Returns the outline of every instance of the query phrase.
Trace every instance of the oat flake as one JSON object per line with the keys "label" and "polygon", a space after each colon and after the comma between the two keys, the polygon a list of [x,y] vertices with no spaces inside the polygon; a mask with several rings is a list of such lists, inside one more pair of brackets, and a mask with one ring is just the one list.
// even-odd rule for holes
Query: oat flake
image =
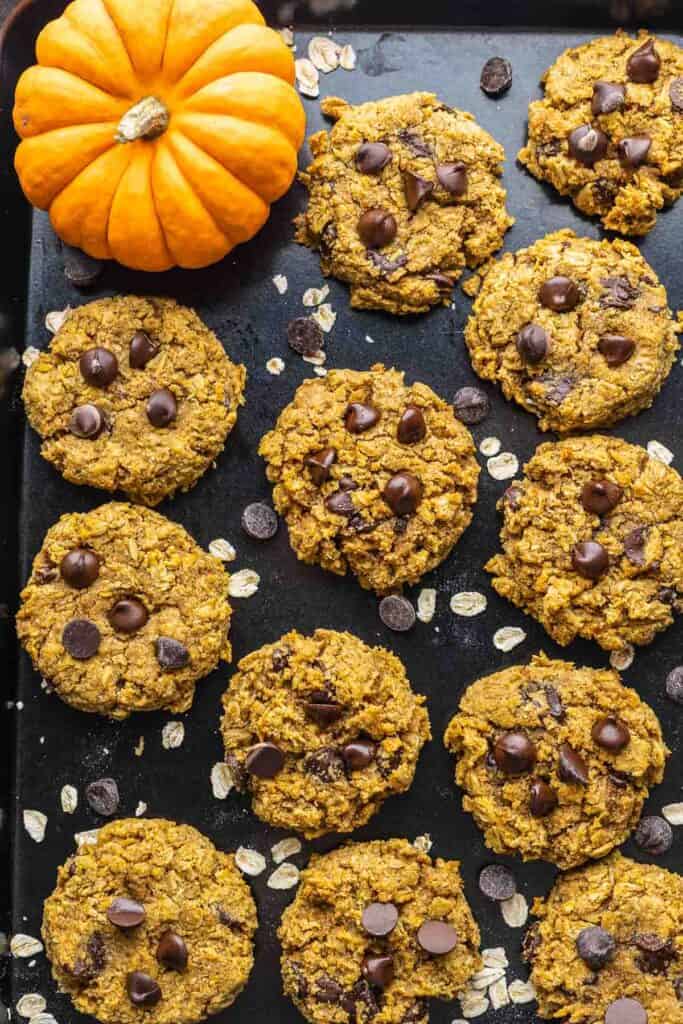
{"label": "oat flake", "polygon": [[78,847],[85,845],[97,845],[98,839],[99,829],[93,829],[74,834],[74,838]]}
{"label": "oat flake", "polygon": [[510,1001],[505,977],[504,975],[488,988],[488,995],[490,1000],[491,1006],[494,1011],[508,1005]]}
{"label": "oat flake", "polygon": [[179,721],[169,721],[164,726],[162,730],[162,744],[165,749],[176,749],[180,747],[184,740],[185,732],[185,728],[183,723]]}
{"label": "oat flake", "polygon": [[430,834],[426,833],[415,838],[412,845],[416,849],[420,852],[427,854],[430,852],[433,845],[433,842]]}
{"label": "oat flake", "polygon": [[225,762],[217,762],[212,768],[210,777],[213,794],[216,799],[225,800],[235,785],[230,770]]}
{"label": "oat flake", "polygon": [[144,815],[148,809],[147,804],[143,801],[139,801],[135,810],[135,816],[140,817]]}
{"label": "oat flake", "polygon": [[295,837],[288,837],[275,844],[271,849],[271,855],[275,864],[280,864],[287,859],[300,853],[302,849],[302,845],[299,839]]}
{"label": "oat flake", "polygon": [[311,318],[316,321],[321,328],[325,333],[329,333],[333,328],[337,318],[337,313],[333,311],[332,306],[328,303],[323,303],[311,314]]}
{"label": "oat flake", "polygon": [[491,436],[483,439],[480,444],[479,447],[480,452],[485,456],[489,457],[498,455],[502,446],[501,442],[497,437]]}
{"label": "oat flake", "polygon": [[23,813],[23,821],[24,827],[29,836],[37,843],[41,843],[44,839],[48,819],[44,813],[33,809],[26,809]]}
{"label": "oat flake", "polygon": [[525,897],[520,893],[516,893],[513,896],[506,900],[501,901],[500,905],[503,918],[506,924],[512,928],[520,928],[526,923],[528,916],[528,905]]}
{"label": "oat flake", "polygon": [[20,1016],[28,1018],[35,1018],[36,1014],[41,1014],[46,1008],[46,1001],[44,997],[38,993],[29,993],[22,996],[18,1001],[16,1005],[16,1011]]}
{"label": "oat flake", "polygon": [[271,279],[274,285],[280,295],[284,295],[287,291],[288,287],[288,280],[286,276],[282,274],[277,274]]}
{"label": "oat flake", "polygon": [[525,982],[519,979],[515,979],[510,984],[508,988],[508,994],[512,1002],[516,1004],[523,1004],[536,1000],[536,992],[532,982],[529,980]]}
{"label": "oat flake", "polygon": [[288,47],[292,47],[294,44],[294,35],[292,27],[284,27],[279,30],[279,34],[280,34],[283,40]]}
{"label": "oat flake", "polygon": [[496,983],[505,976],[505,969],[499,966],[494,966],[488,967],[486,966],[474,974],[470,980],[469,985],[474,989],[484,991]]}
{"label": "oat flake", "polygon": [[266,368],[269,373],[276,376],[280,375],[285,370],[285,362],[279,357],[271,357],[266,363]]}
{"label": "oat flake", "polygon": [[495,632],[493,636],[493,644],[499,651],[508,652],[520,644],[526,639],[526,635],[525,631],[518,627],[502,627]]}
{"label": "oat flake", "polygon": [[45,318],[45,327],[50,333],[55,334],[59,331],[73,309],[69,305],[66,308],[60,311],[52,311],[47,314]]}
{"label": "oat flake", "polygon": [[346,44],[341,49],[339,56],[339,64],[341,68],[347,71],[353,71],[356,67],[357,60],[355,51],[351,44]]}
{"label": "oat flake", "polygon": [[653,440],[647,443],[648,454],[652,457],[668,465],[674,460],[674,453],[669,449],[658,441],[657,440]]}
{"label": "oat flake", "polygon": [[234,561],[237,556],[236,550],[230,542],[223,538],[218,538],[211,541],[208,548],[209,553],[214,557],[226,562]]}
{"label": "oat flake", "polygon": [[311,61],[307,58],[299,58],[295,60],[295,68],[296,80],[300,93],[309,98],[318,98],[319,94],[319,75],[317,70]]}
{"label": "oat flake", "polygon": [[487,606],[487,598],[481,592],[459,592],[452,596],[450,602],[450,607],[452,612],[457,615],[465,617],[470,617],[475,616],[483,612]]}
{"label": "oat flake", "polygon": [[497,480],[505,480],[514,477],[517,473],[519,469],[519,462],[517,456],[510,452],[503,452],[487,460],[487,468],[490,475]]}
{"label": "oat flake", "polygon": [[142,756],[144,751],[145,741],[144,736],[140,736],[136,745],[134,749],[134,754],[138,757]]}
{"label": "oat flake", "polygon": [[635,654],[635,650],[633,646],[629,644],[619,651],[612,651],[610,655],[609,660],[611,667],[618,671],[623,671],[629,668],[633,663]]}
{"label": "oat flake", "polygon": [[237,866],[243,873],[253,877],[260,875],[266,869],[266,861],[264,856],[258,851],[240,846],[235,853],[235,862]]}
{"label": "oat flake", "polygon": [[678,826],[683,825],[683,803],[674,803],[666,805],[662,808],[662,815],[671,825]]}
{"label": "oat flake", "polygon": [[22,363],[27,368],[31,366],[40,356],[40,350],[32,346],[28,346],[22,353]]}
{"label": "oat flake", "polygon": [[468,990],[459,996],[463,1017],[468,1020],[482,1015],[487,1012],[489,1005],[489,1000],[479,992],[472,990]]}
{"label": "oat flake", "polygon": [[424,623],[429,623],[434,617],[436,605],[436,590],[432,588],[425,588],[420,591],[417,600],[417,618]]}
{"label": "oat flake", "polygon": [[326,353],[320,349],[318,351],[308,356],[302,356],[303,361],[318,367],[323,365],[326,361]]}
{"label": "oat flake", "polygon": [[322,377],[326,376],[328,371],[322,366],[314,366],[314,372],[317,376]]}
{"label": "oat flake", "polygon": [[299,868],[295,865],[290,863],[283,863],[268,877],[267,884],[269,888],[277,890],[284,890],[292,888],[298,884],[300,876]]}
{"label": "oat flake", "polygon": [[12,937],[10,944],[10,952],[14,957],[23,958],[27,958],[35,956],[41,953],[44,947],[39,940],[26,934],[18,933]]}
{"label": "oat flake", "polygon": [[66,785],[62,787],[60,795],[61,806],[64,813],[71,814],[76,810],[78,803],[78,791],[73,785]]}
{"label": "oat flake", "polygon": [[314,307],[319,306],[326,301],[325,300],[329,294],[329,286],[325,284],[320,288],[310,288],[305,291],[302,298],[303,305],[307,307]]}
{"label": "oat flake", "polygon": [[229,596],[236,598],[248,598],[254,595],[258,589],[260,581],[260,577],[254,570],[248,569],[243,569],[231,576],[230,579],[228,589]]}
{"label": "oat flake", "polygon": [[505,949],[501,947],[486,948],[481,951],[482,958],[485,966],[490,967],[496,967],[507,968],[509,963]]}
{"label": "oat flake", "polygon": [[50,1012],[41,1012],[32,1018],[32,1024],[58,1024],[55,1018]]}
{"label": "oat flake", "polygon": [[328,37],[316,36],[309,41],[308,48],[308,56],[314,67],[326,74],[335,70],[339,65],[339,60],[341,51],[341,47],[333,40]]}

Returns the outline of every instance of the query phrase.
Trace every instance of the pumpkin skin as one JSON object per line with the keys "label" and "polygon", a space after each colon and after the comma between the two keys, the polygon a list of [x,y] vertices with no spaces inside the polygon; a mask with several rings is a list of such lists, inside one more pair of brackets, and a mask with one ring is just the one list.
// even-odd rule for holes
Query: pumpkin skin
{"label": "pumpkin skin", "polygon": [[287,191],[293,180],[305,129],[305,114],[294,85],[294,61],[279,34],[266,27],[260,11],[248,0],[74,0],[61,17],[47,24],[36,41],[37,64],[22,73],[15,94],[14,123],[21,140],[14,162],[24,193],[33,205],[48,211],[55,231],[66,242],[100,259],[112,259],[137,270],[162,271],[176,265],[187,268],[203,267],[224,257],[234,246],[253,237],[269,217],[270,205]]}

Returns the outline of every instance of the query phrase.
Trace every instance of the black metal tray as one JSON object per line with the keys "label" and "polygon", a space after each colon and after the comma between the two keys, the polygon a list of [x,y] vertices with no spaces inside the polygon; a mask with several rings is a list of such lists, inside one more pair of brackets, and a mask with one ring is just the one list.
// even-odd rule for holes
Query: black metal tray
{"label": "black metal tray", "polygon": [[[64,280],[59,245],[44,214],[30,212],[17,187],[12,168],[11,92],[19,72],[32,61],[35,35],[44,22],[62,11],[64,0],[38,0],[23,6],[7,27],[3,46],[0,139],[0,224],[4,247],[0,285],[0,342],[6,346],[47,346],[46,312],[116,292],[168,294],[195,307],[249,373],[247,404],[217,466],[189,493],[164,504],[160,511],[187,527],[202,546],[219,536],[231,538],[240,553],[235,568],[254,567],[263,580],[256,597],[236,603],[231,635],[235,660],[293,627],[305,632],[321,626],[352,630],[367,642],[385,644],[403,659],[416,689],[428,695],[434,739],[423,752],[411,792],[392,800],[354,839],[432,834],[434,855],[459,858],[484,946],[504,945],[512,961],[508,977],[527,977],[518,955],[521,933],[504,926],[498,908],[480,897],[476,882],[480,868],[492,859],[470,817],[463,813],[441,736],[465,686],[479,676],[528,658],[539,649],[598,667],[608,656],[587,642],[560,650],[536,623],[493,593],[482,564],[497,548],[498,517],[494,505],[504,486],[483,469],[475,520],[449,559],[422,582],[438,589],[437,616],[408,635],[390,634],[377,619],[376,599],[355,583],[297,563],[282,527],[274,541],[261,546],[245,537],[238,522],[245,503],[271,495],[255,447],[310,368],[286,347],[285,324],[301,311],[302,291],[321,282],[317,256],[293,244],[291,220],[305,200],[298,184],[276,207],[260,236],[211,269],[144,276],[110,264],[95,291],[80,295]],[[102,824],[83,799],[84,785],[107,774],[116,778],[122,794],[121,815],[132,815],[142,799],[150,816],[166,816],[197,826],[226,851],[243,844],[266,852],[281,835],[257,821],[243,797],[213,798],[209,770],[223,755],[218,729],[219,701],[232,671],[224,666],[199,685],[181,749],[163,750],[160,735],[168,714],[138,715],[118,724],[77,712],[45,693],[25,654],[17,652],[11,622],[19,591],[46,530],[64,512],[94,508],[108,495],[70,485],[40,458],[38,437],[23,424],[18,373],[0,407],[5,500],[2,504],[2,593],[11,614],[0,621],[8,638],[5,697],[16,702],[4,715],[5,850],[12,835],[11,868],[1,882],[7,896],[11,877],[11,930],[39,936],[42,902],[54,885],[56,868],[74,848],[73,834]],[[474,115],[505,147],[509,208],[518,220],[504,242],[507,249],[523,246],[545,233],[566,226],[595,237],[599,229],[515,165],[515,153],[524,140],[527,101],[539,95],[539,76],[561,50],[615,24],[598,4],[445,3],[420,5],[364,3],[331,14],[366,26],[337,25],[336,39],[352,42],[359,55],[359,69],[321,77],[322,94],[338,94],[356,102],[417,89],[430,89]],[[329,297],[339,317],[327,344],[329,366],[363,368],[377,361],[394,364],[449,398],[460,385],[476,382],[461,338],[470,303],[456,290],[455,307],[404,320],[349,309],[345,287],[331,280]],[[294,894],[267,890],[264,873],[253,885],[260,916],[255,968],[245,993],[218,1021],[301,1020],[281,991],[275,931],[282,909]],[[664,697],[664,677],[681,658],[683,625],[679,622],[638,655],[625,677],[659,713],[672,754],[664,784],[655,790],[648,805],[651,812],[681,798],[680,711]],[[656,437],[674,450],[679,471],[683,457],[680,363],[651,409],[618,425],[617,434],[641,445]],[[668,286],[672,308],[683,307],[680,206],[663,215],[641,249]],[[531,416],[505,402],[494,387],[487,387],[494,410],[473,436],[495,435],[524,462],[542,439]],[[6,997],[12,1005],[25,992],[42,992],[59,1024],[84,1020],[54,987],[45,956],[11,962]],[[513,61],[514,85],[499,102],[485,98],[477,83],[483,60],[499,52]],[[508,860],[527,899],[546,892],[556,872],[548,865]],[[483,591],[490,602],[486,613],[474,619],[456,618],[447,607],[450,594],[464,589]],[[529,634],[525,643],[507,655],[495,650],[491,635],[501,625],[521,625]],[[37,846],[21,825],[24,808],[41,809],[49,818],[45,841]],[[81,800],[74,816],[62,814],[58,795],[65,782],[77,785]],[[534,1006],[505,1008],[480,1020],[534,1021]],[[323,16],[296,31],[298,53],[303,55],[309,35],[336,26]],[[442,1024],[460,1015],[457,1004],[433,1004],[432,1021]],[[305,100],[309,133],[323,125],[318,102]],[[285,359],[286,371],[277,378],[266,373],[265,362],[275,354]],[[287,275],[290,290],[280,298],[270,279],[278,272]],[[658,863],[681,867],[681,840]],[[675,17],[676,0],[652,27],[667,28]],[[329,849],[340,840],[330,837],[306,846],[303,864],[310,849]],[[636,3],[616,3],[617,17],[638,11]],[[146,739],[142,758],[133,753],[140,736]],[[491,21],[488,28],[467,28],[475,19]],[[309,15],[306,4],[296,3],[297,16]],[[386,29],[389,19],[413,24]],[[525,20],[536,27],[511,30]],[[640,856],[630,841],[628,855]]]}

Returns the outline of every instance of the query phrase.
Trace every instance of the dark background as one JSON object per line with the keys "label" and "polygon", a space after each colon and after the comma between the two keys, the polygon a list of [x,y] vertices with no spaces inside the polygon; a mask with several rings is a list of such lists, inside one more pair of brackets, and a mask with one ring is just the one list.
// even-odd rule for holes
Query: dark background
{"label": "dark background", "polygon": [[[60,248],[43,213],[30,217],[12,172],[11,90],[18,71],[32,61],[33,38],[40,25],[63,8],[58,0],[35,0],[8,28],[0,68],[0,220],[3,249],[0,276],[0,344],[46,346],[45,313],[113,292],[165,293],[195,307],[249,374],[246,405],[217,465],[191,492],[161,506],[162,512],[187,527],[201,545],[226,536],[239,550],[231,569],[254,568],[262,575],[259,592],[247,601],[234,601],[233,660],[293,627],[305,632],[321,626],[352,630],[368,643],[383,643],[403,659],[415,688],[428,696],[434,739],[424,750],[411,793],[392,799],[354,839],[432,834],[434,855],[461,859],[467,893],[482,931],[482,946],[505,945],[512,963],[507,979],[527,976],[518,956],[521,933],[504,926],[498,908],[479,897],[476,881],[480,868],[493,859],[469,816],[463,815],[441,736],[465,686],[477,677],[530,657],[538,649],[585,664],[606,665],[608,655],[585,641],[560,650],[536,623],[495,595],[481,566],[497,548],[498,518],[494,505],[506,485],[482,471],[475,520],[449,559],[421,582],[438,590],[437,615],[405,636],[388,633],[377,618],[376,599],[355,583],[300,564],[289,549],[284,525],[271,543],[261,546],[242,535],[238,520],[245,504],[271,494],[255,447],[310,368],[286,347],[285,324],[303,311],[302,291],[322,283],[316,255],[293,244],[291,219],[305,201],[298,184],[277,206],[260,236],[211,269],[143,276],[112,265],[89,295],[78,294],[63,278]],[[119,724],[76,712],[44,692],[25,655],[17,656],[11,622],[19,591],[46,530],[62,512],[87,510],[106,500],[108,495],[68,484],[40,458],[37,436],[24,426],[17,372],[0,407],[3,469],[0,598],[8,607],[2,625],[7,650],[5,699],[23,701],[23,709],[3,710],[5,738],[1,749],[9,827],[2,829],[6,849],[11,831],[12,930],[39,936],[42,902],[54,885],[56,868],[73,849],[73,833],[103,824],[84,802],[84,786],[105,774],[118,780],[122,815],[133,814],[139,800],[147,802],[148,814],[172,817],[200,828],[226,851],[243,844],[267,852],[282,835],[256,820],[243,797],[215,801],[209,784],[210,767],[223,756],[218,727],[220,700],[232,670],[224,665],[199,685],[193,709],[185,715],[141,714]],[[420,88],[435,91],[447,102],[469,111],[505,146],[508,205],[517,222],[506,237],[505,249],[518,248],[561,226],[598,238],[599,228],[515,165],[515,155],[525,138],[526,104],[539,95],[538,78],[563,48],[633,17],[664,29],[680,24],[681,3],[419,3],[362,2],[321,16],[324,0],[310,0],[319,31],[333,26],[338,42],[352,42],[360,57],[357,71],[321,76],[321,91],[357,102]],[[339,318],[327,340],[328,366],[363,368],[377,361],[397,366],[449,398],[458,387],[475,382],[461,335],[471,303],[456,289],[454,309],[438,309],[423,317],[396,319],[374,312],[351,312],[344,286],[331,280],[329,299]],[[658,712],[672,753],[665,783],[654,791],[647,810],[681,799],[680,710],[664,697],[664,677],[680,660],[683,631],[679,622],[638,654],[624,677]],[[254,972],[243,996],[218,1021],[271,1018],[293,1024],[301,1018],[281,994],[275,931],[282,909],[294,894],[266,889],[267,870],[253,885],[261,919]],[[620,424],[613,432],[637,444],[656,438],[672,449],[681,470],[681,366],[677,362],[653,408]],[[664,214],[641,248],[667,286],[672,309],[683,307],[680,207]],[[505,402],[494,387],[486,386],[494,407],[491,416],[473,431],[476,441],[493,434],[524,463],[542,439],[531,416]],[[13,961],[6,997],[14,1003],[25,992],[40,991],[60,1024],[82,1021],[67,998],[56,993],[45,957]],[[497,102],[484,97],[478,86],[480,67],[494,53],[511,59],[515,77],[510,93]],[[551,866],[508,860],[527,899],[546,892],[556,872]],[[490,600],[487,612],[471,620],[452,616],[447,600],[458,590],[482,590]],[[507,655],[494,649],[491,635],[501,625],[521,625],[529,634],[525,643]],[[41,810],[49,816],[46,839],[38,846],[24,832],[20,815],[25,807]],[[311,23],[309,4],[261,5],[271,19]],[[187,737],[179,750],[161,748],[161,726],[172,717],[183,718]],[[80,803],[73,816],[62,814],[58,795],[66,782],[78,786]],[[535,1020],[534,1006],[505,1008],[494,1016],[501,1023]],[[457,1004],[433,1004],[434,1024],[460,1016]],[[305,100],[309,132],[324,126],[317,101]],[[280,378],[267,374],[264,363],[277,354],[287,366]],[[678,837],[662,866],[681,868],[681,842]],[[280,298],[270,279],[278,272],[288,276],[289,292]],[[310,849],[327,849],[339,842],[336,836],[304,846],[303,865]],[[296,30],[297,53],[304,56],[310,29]],[[141,759],[132,753],[140,735],[147,741]],[[3,874],[5,905],[9,905],[9,871]],[[631,841],[625,852],[641,857]]]}

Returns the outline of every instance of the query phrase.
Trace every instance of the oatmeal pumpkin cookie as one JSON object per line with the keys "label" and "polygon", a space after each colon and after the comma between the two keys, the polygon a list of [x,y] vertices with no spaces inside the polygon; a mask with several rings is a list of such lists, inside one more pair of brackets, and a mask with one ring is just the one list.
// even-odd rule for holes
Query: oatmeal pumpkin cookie
{"label": "oatmeal pumpkin cookie", "polygon": [[494,575],[493,586],[502,595],[537,618],[556,642],[566,645],[578,636],[594,639],[606,650],[623,650],[627,644],[646,644],[673,621],[673,612],[683,610],[683,482],[677,472],[641,448],[614,437],[591,435],[541,445],[525,467],[525,478],[511,482],[499,504],[504,516],[501,537],[503,552],[493,557],[485,567]]}
{"label": "oatmeal pumpkin cookie", "polygon": [[153,506],[177,491],[191,489],[221,451],[236,421],[238,408],[243,401],[245,368],[230,362],[218,340],[193,311],[169,299],[126,297],[99,299],[71,311],[51,343],[27,371],[23,395],[29,421],[43,439],[41,454],[71,482],[126,493],[131,500]]}
{"label": "oatmeal pumpkin cookie", "polygon": [[468,687],[445,733],[445,745],[456,756],[456,781],[464,791],[463,805],[482,829],[488,846],[497,853],[520,853],[524,859],[545,858],[564,870],[603,856],[625,840],[638,821],[650,787],[662,781],[667,753],[657,718],[632,689],[625,687],[615,671],[583,668],[539,654],[527,665],[514,666],[478,680]]}
{"label": "oatmeal pumpkin cookie", "polygon": [[605,228],[629,235],[645,235],[655,224],[658,211],[675,201],[683,191],[683,49],[672,42],[641,31],[636,39],[619,30],[614,36],[599,38],[564,52],[543,76],[545,99],[530,103],[528,141],[518,157],[534,176],[551,184],[561,195],[569,195],[577,208],[586,214],[600,217]]}
{"label": "oatmeal pumpkin cookie", "polygon": [[134,711],[165,709],[182,713],[192,705],[196,681],[212,670],[221,658],[230,660],[230,645],[226,637],[232,613],[227,599],[228,575],[220,561],[201,550],[184,528],[143,507],[111,502],[85,514],[66,514],[49,530],[34,561],[31,576],[22,594],[16,621],[18,636],[39,671],[62,700],[78,709],[122,719]]}
{"label": "oatmeal pumpkin cookie", "polygon": [[547,236],[525,249],[506,254],[487,268],[464,334],[475,370],[482,378],[499,382],[505,394],[538,417],[540,429],[564,432],[610,425],[651,405],[673,364],[678,345],[679,326],[668,308],[666,291],[636,247],[627,241],[580,238],[568,229]]}
{"label": "oatmeal pumpkin cookie", "polygon": [[232,856],[218,851],[208,839],[193,828],[158,819],[124,819],[105,825],[59,869],[56,889],[44,904],[43,939],[59,989],[68,993],[77,1009],[107,1024],[138,1024],[142,1019],[153,1024],[194,1024],[232,1004],[246,983],[253,963],[253,936],[257,926],[256,908],[249,889],[236,867]]}
{"label": "oatmeal pumpkin cookie", "polygon": [[414,582],[445,559],[471,520],[479,472],[471,434],[456,418],[451,407],[424,384],[405,385],[403,373],[377,364],[368,371],[332,370],[326,377],[305,381],[280,415],[275,428],[262,439],[259,450],[268,463],[267,476],[274,484],[274,504],[287,521],[290,542],[299,558],[341,575],[351,569],[363,587],[383,594]]}
{"label": "oatmeal pumpkin cookie", "polygon": [[282,945],[282,971],[285,991],[311,1024],[370,1024],[428,1024],[428,998],[452,1000],[465,989],[467,981],[480,968],[479,931],[464,896],[458,862],[431,859],[402,838],[347,845],[323,855],[314,855],[304,873],[294,902],[284,912],[279,932]]}
{"label": "oatmeal pumpkin cookie", "polygon": [[531,912],[539,918],[525,935],[524,952],[532,966],[531,979],[537,992],[539,1016],[549,1019],[567,1019],[577,1024],[683,1024],[683,877],[654,865],[637,863],[615,852],[605,860],[560,876],[546,899],[536,899]]}
{"label": "oatmeal pumpkin cookie", "polygon": [[348,832],[365,824],[391,794],[403,792],[411,785],[422,744],[431,736],[424,698],[413,693],[401,662],[385,648],[371,648],[351,634],[321,629],[308,638],[294,631],[242,659],[223,699],[222,729],[227,763],[239,789],[249,788],[256,814],[273,826],[296,830],[311,838],[331,832]]}
{"label": "oatmeal pumpkin cookie", "polygon": [[501,246],[504,234],[513,222],[505,207],[506,193],[500,181],[504,150],[469,114],[444,105],[432,93],[414,93],[353,106],[336,97],[321,100],[322,112],[336,122],[330,132],[318,132],[309,139],[314,161],[300,177],[309,192],[309,208],[298,220],[297,240],[319,251],[323,273],[349,283],[352,307],[382,309],[395,314],[420,313],[439,303],[449,304],[453,285],[465,268],[479,265]]}

